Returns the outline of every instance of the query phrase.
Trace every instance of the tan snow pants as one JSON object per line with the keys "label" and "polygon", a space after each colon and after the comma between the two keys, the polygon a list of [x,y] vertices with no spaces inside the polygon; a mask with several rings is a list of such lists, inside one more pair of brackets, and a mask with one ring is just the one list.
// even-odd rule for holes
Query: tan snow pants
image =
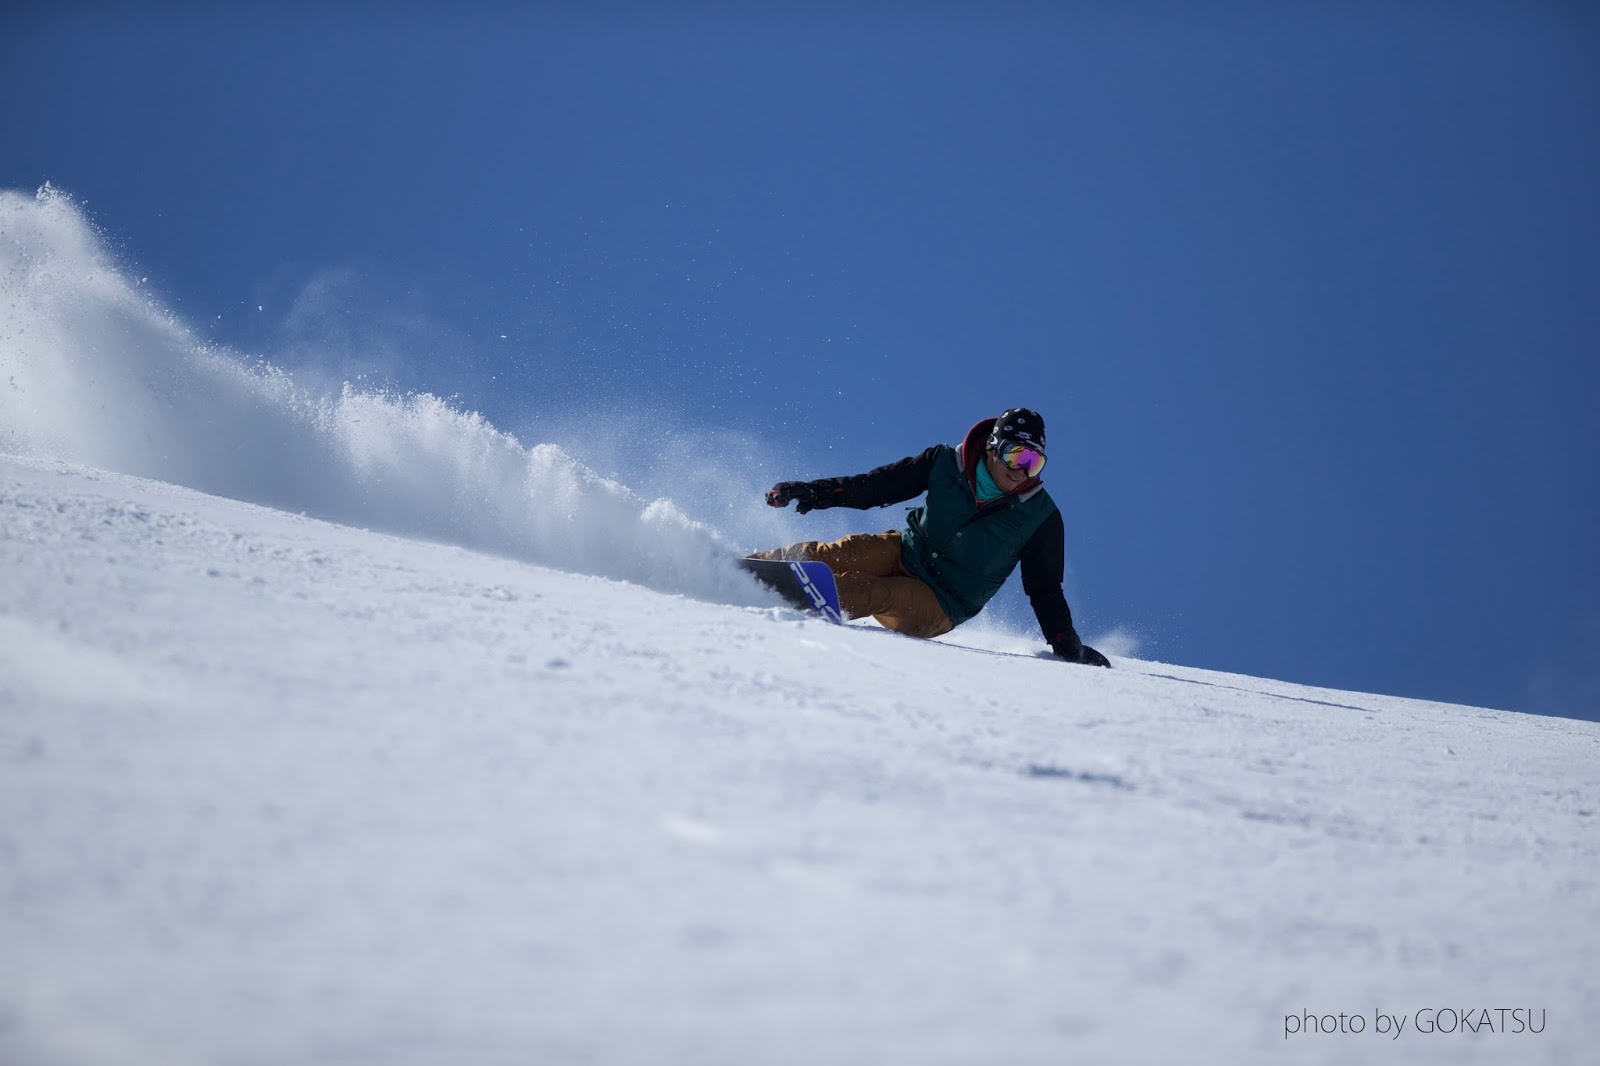
{"label": "tan snow pants", "polygon": [[933,638],[954,628],[931,588],[904,568],[900,559],[901,535],[897,530],[878,534],[852,534],[832,542],[801,542],[784,548],[753,553],[754,558],[794,561],[813,560],[825,562],[834,573],[841,606],[850,617],[873,616],[883,627],[912,637]]}

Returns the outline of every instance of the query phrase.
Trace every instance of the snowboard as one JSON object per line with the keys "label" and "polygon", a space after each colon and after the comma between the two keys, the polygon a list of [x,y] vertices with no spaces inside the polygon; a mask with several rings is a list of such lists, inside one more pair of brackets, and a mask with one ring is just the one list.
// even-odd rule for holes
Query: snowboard
{"label": "snowboard", "polygon": [[817,614],[834,623],[844,624],[845,618],[840,606],[833,573],[825,563],[814,561],[786,561],[743,558],[738,560],[739,565],[796,607]]}

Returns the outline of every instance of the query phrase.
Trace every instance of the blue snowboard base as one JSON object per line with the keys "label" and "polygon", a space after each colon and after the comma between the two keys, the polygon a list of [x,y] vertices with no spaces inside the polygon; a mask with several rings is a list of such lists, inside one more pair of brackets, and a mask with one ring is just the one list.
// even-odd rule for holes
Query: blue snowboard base
{"label": "blue snowboard base", "polygon": [[834,623],[844,624],[845,617],[839,603],[834,575],[825,563],[814,561],[787,561],[744,558],[737,561],[741,567],[751,573],[764,584],[778,592],[786,601],[803,610],[817,614]]}

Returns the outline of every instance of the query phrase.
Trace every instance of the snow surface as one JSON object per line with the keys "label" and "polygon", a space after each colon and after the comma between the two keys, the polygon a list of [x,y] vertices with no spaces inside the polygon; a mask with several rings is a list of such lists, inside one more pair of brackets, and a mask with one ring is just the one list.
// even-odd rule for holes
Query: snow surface
{"label": "snow surface", "polygon": [[[33,197],[0,191],[0,1066],[243,1066],[586,1063],[1592,1062],[1598,1040],[1600,724],[1317,689],[1140,661],[1131,642],[1087,633],[1118,665],[1105,672],[1038,656],[1039,640],[979,619],[934,644],[797,616],[725,561],[732,551],[800,539],[748,481],[758,443],[727,440],[688,457],[668,438],[660,458],[716,523],[595,472],[550,442],[530,445],[435,397],[367,390],[204,345],[117,263],[72,201],[48,188]],[[1473,1033],[1417,1031],[1435,1011],[1472,1012]],[[605,427],[591,427],[585,459],[606,451]],[[734,455],[732,469],[701,466],[705,453]]]}
{"label": "snow surface", "polygon": [[[724,605],[443,545],[383,535],[54,460],[0,457],[0,1062],[11,1064],[545,1063],[1586,1062],[1598,1036],[1596,724],[1323,690],[1127,659],[1110,671],[812,621],[781,607]],[[1543,1033],[1376,1034],[1374,1012],[1530,1008]],[[1286,1015],[1363,1015],[1365,1033],[1285,1036]]]}

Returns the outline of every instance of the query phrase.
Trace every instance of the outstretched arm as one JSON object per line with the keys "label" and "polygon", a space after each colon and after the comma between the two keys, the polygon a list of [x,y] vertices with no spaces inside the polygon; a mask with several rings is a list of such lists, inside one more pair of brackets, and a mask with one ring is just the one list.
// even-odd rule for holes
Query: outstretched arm
{"label": "outstretched arm", "polygon": [[1074,627],[1071,612],[1062,590],[1064,575],[1064,523],[1057,510],[1044,522],[1025,546],[1020,559],[1023,587],[1034,610],[1044,637],[1056,654],[1069,661],[1100,666],[1110,666],[1104,655],[1082,642]]}
{"label": "outstretched arm", "polygon": [[926,492],[934,462],[942,445],[936,445],[919,454],[875,469],[864,474],[805,482],[780,482],[766,493],[767,503],[781,508],[791,501],[799,501],[798,511],[803,514],[811,510],[842,506],[860,509],[889,505],[911,499]]}

